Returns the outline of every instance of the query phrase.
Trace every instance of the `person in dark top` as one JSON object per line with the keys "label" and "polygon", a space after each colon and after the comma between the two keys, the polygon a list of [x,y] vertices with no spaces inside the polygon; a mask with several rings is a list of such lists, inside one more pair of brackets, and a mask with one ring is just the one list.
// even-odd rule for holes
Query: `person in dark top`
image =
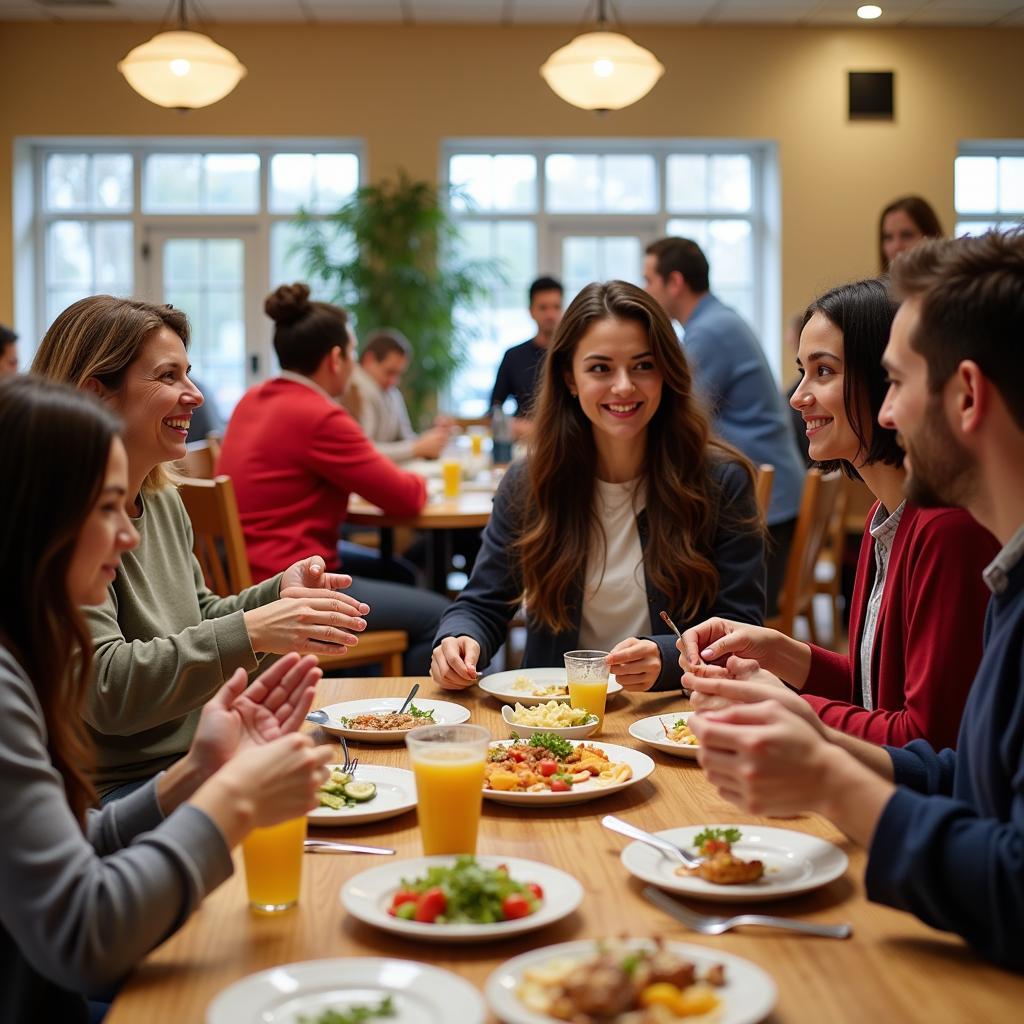
{"label": "person in dark top", "polygon": [[17,334],[0,323],[0,376],[18,373],[18,364]]}
{"label": "person in dark top", "polygon": [[759,682],[757,662],[731,658],[721,679],[719,666],[695,666],[682,681],[702,694],[737,702],[723,710],[699,712],[689,722],[701,745],[700,762],[724,796],[757,815],[788,816],[804,811],[820,812],[867,849],[866,890],[870,899],[913,913],[930,926],[960,935],[980,955],[1004,967],[1024,972],[1024,489],[1020,470],[1024,457],[1024,229],[947,241],[926,241],[892,261],[893,289],[902,300],[883,359],[891,384],[878,420],[897,431],[907,454],[907,499],[921,506],[961,505],[997,538],[1003,549],[982,573],[991,595],[985,626],[984,652],[966,704],[955,753],[916,739],[902,748],[878,747],[824,728],[799,697]]}
{"label": "person in dark top", "polygon": [[530,430],[530,413],[545,354],[562,316],[563,302],[563,287],[556,278],[544,276],[535,280],[529,288],[529,311],[537,326],[537,334],[531,339],[507,350],[500,364],[489,404],[490,409],[502,405],[510,397],[515,400],[517,408],[512,423],[513,437],[518,440],[526,437]]}

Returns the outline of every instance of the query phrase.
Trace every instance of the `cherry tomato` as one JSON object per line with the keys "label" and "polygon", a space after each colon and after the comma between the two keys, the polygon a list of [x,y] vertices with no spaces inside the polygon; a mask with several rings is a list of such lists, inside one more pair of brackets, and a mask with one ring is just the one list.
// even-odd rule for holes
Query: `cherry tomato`
{"label": "cherry tomato", "polygon": [[444,891],[439,887],[434,887],[419,894],[417,899],[414,920],[423,923],[433,923],[439,915],[443,914],[446,908],[447,900]]}
{"label": "cherry tomato", "polygon": [[506,920],[512,920],[521,918],[527,916],[532,912],[532,908],[526,896],[521,893],[512,893],[504,898],[502,905],[502,911]]}
{"label": "cherry tomato", "polygon": [[415,903],[418,899],[419,893],[408,890],[399,890],[394,894],[389,911],[394,916],[399,907],[407,903]]}
{"label": "cherry tomato", "polygon": [[724,852],[730,852],[731,848],[731,844],[725,840],[713,839],[705,840],[702,849],[703,856],[709,857],[717,853]]}
{"label": "cherry tomato", "polygon": [[549,777],[555,774],[558,768],[557,763],[553,760],[541,760],[538,764],[537,768],[540,774],[545,777]]}
{"label": "cherry tomato", "polygon": [[532,893],[537,900],[543,900],[543,892],[542,887],[537,883],[531,882],[526,884],[526,888]]}
{"label": "cherry tomato", "polygon": [[569,782],[561,778],[552,778],[550,786],[552,792],[567,792],[571,790],[571,786]]}
{"label": "cherry tomato", "polygon": [[526,759],[526,754],[522,751],[517,749],[513,749],[509,752],[513,761],[518,762],[522,762]]}

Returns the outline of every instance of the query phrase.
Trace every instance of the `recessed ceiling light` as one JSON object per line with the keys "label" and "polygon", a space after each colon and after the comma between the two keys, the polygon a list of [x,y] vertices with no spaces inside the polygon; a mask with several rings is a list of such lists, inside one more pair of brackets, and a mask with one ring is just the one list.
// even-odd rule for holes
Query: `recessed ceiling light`
{"label": "recessed ceiling light", "polygon": [[865,20],[873,20],[879,18],[883,13],[881,7],[873,4],[859,6],[856,12],[858,17]]}

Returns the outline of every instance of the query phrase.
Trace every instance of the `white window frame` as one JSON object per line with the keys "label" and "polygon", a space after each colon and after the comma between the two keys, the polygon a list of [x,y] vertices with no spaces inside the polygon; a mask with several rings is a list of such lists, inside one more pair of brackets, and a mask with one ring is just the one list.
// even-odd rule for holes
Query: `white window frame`
{"label": "white window frame", "polygon": [[[160,284],[152,280],[145,248],[148,234],[153,230],[182,228],[215,237],[234,232],[251,233],[255,241],[251,249],[256,264],[247,275],[247,282],[261,281],[268,289],[282,282],[271,280],[270,251],[272,225],[293,220],[294,213],[275,213],[270,211],[270,158],[281,153],[334,153],[355,155],[359,162],[359,185],[366,184],[366,157],[364,141],[350,137],[102,137],[22,137],[15,140],[14,186],[15,320],[19,335],[26,341],[24,362],[31,358],[47,326],[45,248],[47,225],[59,220],[131,222],[133,231],[133,294],[150,299]],[[260,156],[258,209],[253,212],[233,214],[192,212],[157,214],[142,211],[142,177],[145,158],[155,153],[255,153]],[[45,166],[47,157],[55,153],[83,154],[122,153],[133,156],[133,206],[129,212],[101,211],[47,210],[45,203]],[[263,379],[275,371],[270,346],[270,322],[259,316],[254,324],[247,319],[248,372],[253,354],[260,356],[257,379]],[[247,296],[246,310],[262,304],[262,295]]]}
{"label": "white window frame", "polygon": [[[498,210],[453,212],[458,221],[531,221],[536,225],[538,274],[552,273],[560,264],[560,253],[553,250],[565,229],[576,228],[588,233],[605,231],[612,234],[633,223],[648,222],[656,227],[649,242],[667,234],[668,221],[679,218],[704,220],[721,219],[747,220],[751,225],[753,254],[754,320],[752,326],[763,347],[776,378],[781,380],[781,209],[776,142],[761,139],[668,138],[445,138],[440,151],[439,181],[448,184],[450,159],[456,155],[531,155],[537,159],[537,209],[532,213]],[[631,211],[620,213],[551,213],[546,210],[544,157],[561,153],[655,156],[658,209],[649,213]],[[751,212],[703,211],[670,212],[667,208],[667,157],[678,154],[716,155],[745,154],[752,160]]]}
{"label": "white window frame", "polygon": [[[982,140],[964,140],[959,143],[956,157],[1011,157],[1024,158],[1024,138],[1016,139]],[[967,227],[974,224],[986,227],[994,223],[1004,225],[1024,223],[1024,211],[965,212],[955,209],[954,233],[961,234],[957,229]]]}

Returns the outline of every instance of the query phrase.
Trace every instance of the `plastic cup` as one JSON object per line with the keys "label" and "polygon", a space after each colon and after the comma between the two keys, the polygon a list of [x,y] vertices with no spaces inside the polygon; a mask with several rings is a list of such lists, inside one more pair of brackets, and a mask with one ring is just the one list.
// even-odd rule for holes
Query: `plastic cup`
{"label": "plastic cup", "polygon": [[242,846],[248,896],[251,908],[262,913],[276,913],[289,909],[297,904],[300,890],[302,863],[307,822],[304,816],[270,827],[254,829],[243,841]]}
{"label": "plastic cup", "polygon": [[574,708],[581,708],[598,717],[598,726],[592,735],[600,733],[603,728],[608,686],[609,667],[605,659],[609,655],[607,651],[581,650],[569,652],[564,655],[570,705]]}
{"label": "plastic cup", "polygon": [[442,461],[443,494],[447,498],[457,498],[461,490],[462,467],[461,460],[456,457],[445,457]]}
{"label": "plastic cup", "polygon": [[475,854],[481,808],[485,765],[490,738],[488,731],[479,726],[462,724],[417,727],[407,734],[406,741],[416,781],[418,816],[424,854]]}

